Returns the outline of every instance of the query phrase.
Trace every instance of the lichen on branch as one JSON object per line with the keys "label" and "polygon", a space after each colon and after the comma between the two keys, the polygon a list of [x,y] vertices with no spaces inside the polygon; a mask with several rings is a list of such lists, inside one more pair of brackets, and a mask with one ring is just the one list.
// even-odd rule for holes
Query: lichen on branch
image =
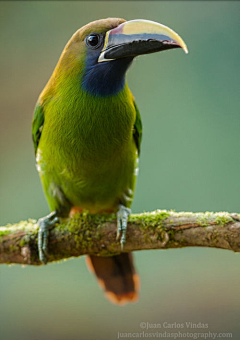
{"label": "lichen on branch", "polygon": [[[202,213],[180,212],[161,210],[157,210],[149,213],[133,214],[129,217],[127,236],[127,241],[123,251],[125,252],[150,249],[160,249],[179,248],[191,246],[206,247],[211,247],[231,250],[236,252],[240,252],[240,214],[223,212],[216,213],[210,212]],[[89,255],[112,256],[121,253],[120,243],[116,239],[116,216],[113,214],[104,214],[98,215],[85,212],[81,214],[76,214],[70,219],[63,220],[51,230],[49,238],[49,253],[48,262],[58,261],[72,257],[89,254]],[[13,263],[37,265],[41,264],[38,259],[37,240],[38,228],[36,220],[29,220],[10,225],[4,227],[0,227],[0,263]]]}

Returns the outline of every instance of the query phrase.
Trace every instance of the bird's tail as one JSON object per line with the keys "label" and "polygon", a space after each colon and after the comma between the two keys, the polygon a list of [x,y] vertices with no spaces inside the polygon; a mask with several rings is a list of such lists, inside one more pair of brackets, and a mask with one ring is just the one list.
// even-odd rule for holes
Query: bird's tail
{"label": "bird's tail", "polygon": [[88,267],[96,276],[99,284],[104,290],[108,299],[113,303],[122,305],[129,302],[135,302],[138,298],[139,282],[139,278],[135,270],[133,262],[133,257],[131,253],[122,253],[122,254],[110,257],[87,256],[86,260]]}

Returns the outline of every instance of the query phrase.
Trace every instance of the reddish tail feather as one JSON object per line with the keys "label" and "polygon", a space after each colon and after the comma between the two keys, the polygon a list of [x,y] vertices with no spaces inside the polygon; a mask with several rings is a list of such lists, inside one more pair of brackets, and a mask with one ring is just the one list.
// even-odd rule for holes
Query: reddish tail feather
{"label": "reddish tail feather", "polygon": [[139,282],[139,278],[135,270],[133,262],[133,257],[131,253],[124,253],[111,257],[86,256],[86,261],[89,269],[96,275],[99,285],[103,288],[108,299],[112,302],[116,304],[122,305],[130,302],[134,302],[138,300]]}

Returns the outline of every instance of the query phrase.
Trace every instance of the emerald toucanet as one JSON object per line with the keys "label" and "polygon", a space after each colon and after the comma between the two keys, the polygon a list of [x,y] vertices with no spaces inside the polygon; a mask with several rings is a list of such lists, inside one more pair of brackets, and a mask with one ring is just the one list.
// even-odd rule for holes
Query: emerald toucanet
{"label": "emerald toucanet", "polygon": [[[46,197],[51,210],[51,214],[39,220],[38,248],[40,261],[47,263],[47,245],[49,228],[57,222],[59,218],[66,217],[84,209],[92,213],[117,212],[117,236],[119,236],[122,249],[126,240],[127,221],[131,206],[138,167],[138,160],[142,135],[142,127],[141,118],[133,96],[128,87],[125,77],[127,70],[136,56],[143,54],[181,47],[187,54],[187,47],[181,38],[171,29],[161,24],[145,20],[126,21],[118,18],[110,18],[92,22],[81,28],[74,34],[66,45],[51,77],[38,99],[33,117],[32,132],[38,170]],[[138,295],[138,277],[135,271],[131,254],[121,252],[120,256],[106,257],[89,256],[87,262],[96,275],[108,298],[113,302],[121,304],[136,300]]]}

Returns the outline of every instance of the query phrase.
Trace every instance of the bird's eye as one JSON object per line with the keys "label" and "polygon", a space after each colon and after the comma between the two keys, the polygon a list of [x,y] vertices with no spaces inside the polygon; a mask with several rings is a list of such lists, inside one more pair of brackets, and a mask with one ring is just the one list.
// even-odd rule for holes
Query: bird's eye
{"label": "bird's eye", "polygon": [[101,42],[100,36],[99,35],[94,33],[95,34],[91,33],[93,34],[88,35],[85,40],[86,40],[86,44],[90,47],[92,48],[96,48],[100,46]]}

